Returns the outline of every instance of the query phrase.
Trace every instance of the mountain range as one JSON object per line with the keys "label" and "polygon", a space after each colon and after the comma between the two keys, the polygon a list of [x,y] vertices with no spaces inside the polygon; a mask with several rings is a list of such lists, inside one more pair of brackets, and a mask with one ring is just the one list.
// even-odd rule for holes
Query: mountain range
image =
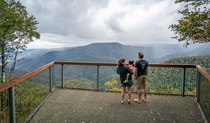
{"label": "mountain range", "polygon": [[24,59],[17,63],[16,68],[16,69],[20,69],[26,71],[31,71],[41,66],[53,61],[74,61],[97,62],[117,62],[120,58],[124,58],[127,60],[135,60],[133,61],[139,60],[137,56],[138,52],[143,52],[145,56],[144,58],[150,62],[148,63],[161,63],[165,61],[175,57],[186,56],[192,56],[205,55],[210,54],[210,43],[198,44],[193,44],[187,47],[187,48],[182,44],[172,44],[156,45],[154,44],[138,46],[133,46],[120,44],[120,43],[113,42],[111,43],[93,43],[88,45],[75,47],[68,47],[56,49],[32,49],[24,51],[20,54],[19,53],[18,59]]}

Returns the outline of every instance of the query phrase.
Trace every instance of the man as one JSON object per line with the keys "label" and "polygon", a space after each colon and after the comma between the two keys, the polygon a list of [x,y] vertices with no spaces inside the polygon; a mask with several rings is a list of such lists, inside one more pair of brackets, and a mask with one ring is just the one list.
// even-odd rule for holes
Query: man
{"label": "man", "polygon": [[146,78],[148,71],[148,61],[146,60],[144,60],[144,54],[141,52],[139,52],[138,55],[139,60],[137,62],[136,60],[135,67],[135,72],[134,76],[136,81],[136,85],[138,92],[138,99],[134,99],[135,102],[139,104],[140,104],[141,94],[142,94],[141,90],[143,86],[144,92],[144,96],[143,101],[146,102],[147,102],[146,87],[146,82],[147,76]]}

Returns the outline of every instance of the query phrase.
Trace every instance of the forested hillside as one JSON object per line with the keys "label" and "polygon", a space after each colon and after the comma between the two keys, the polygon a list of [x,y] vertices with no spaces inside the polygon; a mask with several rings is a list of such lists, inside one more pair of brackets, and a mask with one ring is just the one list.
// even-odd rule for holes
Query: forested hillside
{"label": "forested hillside", "polygon": [[179,57],[173,58],[169,60],[164,62],[165,63],[180,64],[196,64],[202,66],[204,68],[210,73],[210,55],[200,55],[200,56],[184,57]]}
{"label": "forested hillside", "polygon": [[[182,79],[183,75],[182,72],[182,68],[168,68],[150,67],[149,69],[148,78],[147,83],[148,81],[148,92],[153,93],[175,94],[181,94],[182,83]],[[64,67],[64,74],[65,82],[64,86],[66,87],[73,88],[96,89],[96,82],[97,78],[96,77],[97,73],[96,68],[95,66],[80,66],[68,65]],[[120,91],[121,87],[119,85],[119,75],[116,74],[116,67],[111,67],[105,66],[107,67],[100,67],[99,84],[99,89],[103,90],[114,91]],[[210,55],[203,55],[203,56],[181,57],[174,58],[170,60],[164,62],[164,63],[171,64],[196,64],[200,65],[208,70],[209,70],[210,66]],[[196,76],[196,69],[192,68],[193,69],[190,68],[186,69],[186,86],[185,93],[191,95],[195,95],[196,81],[197,81]],[[58,71],[53,73],[59,78],[61,73]],[[59,66],[58,66],[54,68],[59,70]],[[135,85],[133,88],[134,92],[135,90]]]}
{"label": "forested hillside", "polygon": [[[147,89],[149,93],[169,94],[181,94],[182,92],[182,82],[183,72],[182,74],[183,68],[164,68],[154,67],[150,67],[149,70],[147,82]],[[164,62],[164,63],[171,64],[197,64],[201,66],[207,70],[210,74],[210,55],[201,55],[203,56],[179,57],[173,58],[169,60]],[[196,75],[196,69],[192,68],[193,69],[190,68],[186,69],[185,88],[185,94],[190,95],[195,95],[196,89],[196,84],[197,80]],[[116,77],[115,80],[110,80],[106,82],[105,82],[104,86],[105,86],[107,90],[115,90],[116,86],[114,86],[115,83]],[[106,85],[109,84],[109,86]]]}
{"label": "forested hillside", "polygon": [[[170,93],[181,93],[180,87],[181,89],[182,85],[182,68],[150,68],[150,70],[148,76],[148,90],[153,93],[160,93],[165,92],[169,94]],[[209,74],[210,72],[210,55],[199,55],[201,56],[181,57],[176,57],[164,62],[164,63],[171,64],[196,64],[202,66]],[[186,87],[185,88],[186,94],[195,94],[196,82],[197,81],[196,76],[196,69],[188,69],[190,68],[186,69],[186,78],[185,83]]]}

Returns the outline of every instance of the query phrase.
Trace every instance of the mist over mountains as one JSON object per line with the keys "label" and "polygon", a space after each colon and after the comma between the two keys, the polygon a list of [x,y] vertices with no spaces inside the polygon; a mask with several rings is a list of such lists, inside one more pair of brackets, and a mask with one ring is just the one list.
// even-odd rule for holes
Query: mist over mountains
{"label": "mist over mountains", "polygon": [[142,51],[145,55],[145,59],[149,61],[149,63],[160,63],[175,57],[186,56],[193,56],[210,54],[210,43],[198,44],[193,44],[187,47],[188,48],[183,47],[183,44],[154,45],[134,46],[125,45],[118,43],[112,42],[114,43],[95,43],[83,46],[66,48],[52,49],[33,49],[24,51],[20,54],[18,58],[21,59],[25,59],[17,63],[16,69],[19,69],[27,71],[31,71],[41,66],[53,61],[73,61],[96,62],[117,62],[120,58],[124,58],[127,60],[134,60],[134,61],[138,60],[137,53]]}

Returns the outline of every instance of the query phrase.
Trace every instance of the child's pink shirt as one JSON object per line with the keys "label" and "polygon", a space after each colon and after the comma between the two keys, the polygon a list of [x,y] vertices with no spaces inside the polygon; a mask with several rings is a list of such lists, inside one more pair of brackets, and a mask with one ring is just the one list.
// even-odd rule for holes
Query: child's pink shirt
{"label": "child's pink shirt", "polygon": [[136,69],[132,66],[134,65],[128,65],[128,67],[133,71]]}

